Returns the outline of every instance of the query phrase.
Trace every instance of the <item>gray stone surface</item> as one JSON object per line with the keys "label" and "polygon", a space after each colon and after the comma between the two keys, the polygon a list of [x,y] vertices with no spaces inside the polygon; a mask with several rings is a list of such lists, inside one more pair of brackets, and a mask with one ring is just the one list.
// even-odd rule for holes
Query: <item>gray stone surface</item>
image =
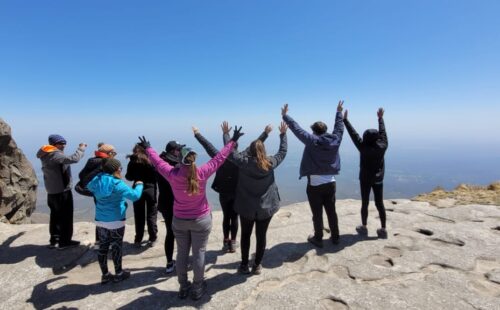
{"label": "gray stone surface", "polygon": [[[176,299],[178,284],[175,276],[164,275],[165,261],[162,242],[151,248],[136,249],[132,245],[134,233],[133,225],[126,228],[124,267],[132,271],[131,278],[119,284],[100,285],[100,273],[95,254],[89,247],[94,237],[94,225],[90,223],[76,223],[74,236],[85,244],[79,248],[63,251],[47,250],[48,228],[45,224],[15,225],[0,224],[0,288],[0,309],[44,309],[48,308],[109,309],[163,309],[167,308],[242,309],[500,309],[500,207],[479,205],[455,206],[440,208],[421,202],[400,199],[387,201],[389,238],[384,240],[375,237],[379,223],[375,207],[370,204],[369,235],[364,238],[356,234],[354,229],[360,219],[359,212],[360,202],[356,200],[341,200],[337,202],[341,236],[340,245],[334,245],[325,240],[325,248],[317,249],[305,240],[312,230],[311,215],[307,203],[301,203],[282,208],[272,221],[268,233],[268,242],[263,264],[264,269],[260,276],[243,276],[236,273],[240,258],[239,250],[234,254],[222,254],[221,214],[214,211],[214,224],[207,251],[206,274],[209,293],[198,301]],[[159,222],[161,241],[165,234],[164,224]],[[252,239],[252,254],[256,242]]]}
{"label": "gray stone surface", "polygon": [[17,223],[29,222],[29,217],[36,207],[36,190],[38,183],[34,169],[23,153],[17,146],[12,136],[10,126],[0,118],[0,222]]}

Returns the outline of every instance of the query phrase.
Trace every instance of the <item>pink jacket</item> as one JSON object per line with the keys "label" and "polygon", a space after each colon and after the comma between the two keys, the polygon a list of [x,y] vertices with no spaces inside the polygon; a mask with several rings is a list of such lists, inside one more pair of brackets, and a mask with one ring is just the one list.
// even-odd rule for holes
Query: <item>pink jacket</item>
{"label": "pink jacket", "polygon": [[154,149],[150,147],[145,150],[156,169],[170,184],[173,190],[174,198],[173,212],[175,217],[183,219],[196,219],[204,216],[211,212],[206,196],[206,184],[208,179],[224,162],[236,144],[231,140],[218,154],[205,164],[197,168],[197,175],[199,182],[199,193],[195,195],[190,195],[186,192],[188,187],[187,180],[187,176],[189,167],[182,164],[176,167],[169,164],[160,158]]}

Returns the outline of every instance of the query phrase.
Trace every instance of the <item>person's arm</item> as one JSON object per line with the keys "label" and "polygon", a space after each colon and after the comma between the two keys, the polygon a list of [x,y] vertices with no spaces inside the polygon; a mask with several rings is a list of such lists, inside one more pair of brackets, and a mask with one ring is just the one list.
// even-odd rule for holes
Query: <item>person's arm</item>
{"label": "person's arm", "polygon": [[334,135],[337,137],[338,144],[340,144],[342,139],[344,130],[344,126],[342,114],[344,100],[340,100],[337,107],[334,129],[332,133]]}
{"label": "person's arm", "polygon": [[55,162],[59,164],[73,164],[78,162],[84,155],[86,144],[81,143],[75,153],[69,156],[64,155],[62,152],[55,152],[55,153],[52,159]]}
{"label": "person's arm", "polygon": [[288,127],[286,123],[282,122],[280,128],[280,144],[278,152],[273,156],[271,157],[272,169],[274,169],[285,159],[287,152],[287,137],[286,132]]}
{"label": "person's arm", "polygon": [[379,134],[381,138],[383,145],[386,149],[388,146],[388,140],[386,132],[385,125],[383,117],[384,113],[384,109],[380,107],[377,113],[379,125]]}
{"label": "person's arm", "polygon": [[85,177],[89,175],[92,170],[93,170],[91,166],[90,159],[85,165],[83,169],[80,171],[79,176],[78,174],[80,180],[84,179]]}
{"label": "person's arm", "polygon": [[139,200],[142,194],[143,188],[143,183],[139,181],[136,184],[133,188],[127,185],[125,182],[121,181],[118,185],[116,190],[122,194],[124,198],[128,199],[134,202],[135,201]]}
{"label": "person's arm", "polygon": [[231,138],[229,134],[232,127],[229,127],[229,125],[227,121],[223,121],[222,125],[221,123],[221,127],[223,134],[223,144],[225,145],[229,142]]}
{"label": "person's arm", "polygon": [[362,139],[348,120],[348,111],[347,109],[344,113],[343,121],[348,132],[348,133],[357,149],[360,150],[361,145],[362,143]]}
{"label": "person's arm", "polygon": [[315,136],[313,134],[309,133],[302,128],[300,126],[292,117],[287,114],[288,112],[288,104],[285,104],[283,108],[281,109],[282,111],[282,118],[284,122],[285,122],[292,132],[301,142],[305,144],[309,144],[313,142],[315,140]]}
{"label": "person's arm", "polygon": [[235,145],[235,141],[231,141],[223,147],[221,151],[216,154],[212,159],[200,167],[198,171],[202,177],[207,178],[215,172],[225,161],[233,149]]}
{"label": "person's arm", "polygon": [[192,127],[194,135],[197,140],[202,146],[211,158],[213,158],[218,152],[218,150],[199,132],[198,128],[194,127]]}
{"label": "person's arm", "polygon": [[168,180],[169,173],[175,168],[167,162],[161,159],[157,153],[152,147],[148,147],[147,149],[146,147],[146,152],[151,162],[156,169],[156,171],[160,174],[166,179]]}

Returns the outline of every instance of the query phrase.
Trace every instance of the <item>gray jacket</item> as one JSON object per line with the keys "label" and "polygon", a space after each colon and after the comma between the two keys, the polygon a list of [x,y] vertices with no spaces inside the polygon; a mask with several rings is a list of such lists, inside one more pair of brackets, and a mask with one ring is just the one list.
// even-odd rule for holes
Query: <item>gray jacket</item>
{"label": "gray jacket", "polygon": [[42,169],[44,176],[44,182],[46,190],[48,194],[56,194],[71,190],[71,170],[70,165],[78,162],[84,156],[84,149],[78,148],[75,153],[67,157],[62,151],[51,145],[43,145],[37,153],[36,157],[41,159],[42,165]]}
{"label": "gray jacket", "polygon": [[234,206],[236,212],[242,217],[249,220],[261,220],[269,218],[276,213],[279,209],[280,198],[274,175],[274,170],[285,158],[287,151],[287,139],[286,134],[280,134],[280,146],[278,152],[273,156],[268,157],[272,165],[268,171],[264,171],[257,166],[257,162],[255,158],[250,156],[247,152],[237,153],[234,150],[228,159],[239,167],[239,174],[236,192],[236,198]]}

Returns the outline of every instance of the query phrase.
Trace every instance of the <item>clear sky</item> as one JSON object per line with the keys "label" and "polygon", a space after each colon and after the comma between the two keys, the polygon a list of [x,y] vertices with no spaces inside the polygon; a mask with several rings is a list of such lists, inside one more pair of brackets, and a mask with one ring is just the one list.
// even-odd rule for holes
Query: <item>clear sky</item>
{"label": "clear sky", "polygon": [[360,130],[376,126],[375,112],[380,105],[386,109],[386,119],[392,149],[411,151],[433,150],[500,154],[500,1],[474,0],[354,1],[200,1],[89,1],[40,1],[6,0],[0,3],[0,116],[12,126],[16,140],[31,154],[53,133],[59,133],[75,143],[83,140],[93,145],[98,141],[136,141],[137,134],[145,134],[160,148],[172,137],[177,139],[190,135],[190,126],[195,123],[203,132],[218,133],[222,119],[244,126],[252,138],[268,123],[279,125],[281,105],[288,101],[291,115],[305,126],[317,120],[332,123],[337,100],[344,99],[352,122]]}

